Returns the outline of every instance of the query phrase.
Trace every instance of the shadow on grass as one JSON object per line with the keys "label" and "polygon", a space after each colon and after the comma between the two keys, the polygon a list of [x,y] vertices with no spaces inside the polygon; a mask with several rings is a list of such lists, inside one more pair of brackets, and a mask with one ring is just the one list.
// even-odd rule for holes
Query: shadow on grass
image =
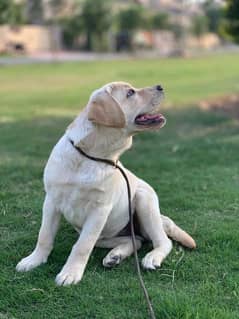
{"label": "shadow on grass", "polygon": [[[136,174],[150,183],[160,196],[161,208],[195,236],[199,248],[193,253],[186,251],[182,262],[176,266],[182,251],[176,246],[159,271],[144,275],[159,318],[236,318],[237,297],[235,253],[239,247],[237,234],[239,201],[238,196],[239,176],[238,159],[239,126],[238,122],[213,113],[206,113],[194,108],[178,110],[168,110],[166,115],[168,120],[167,126],[158,133],[146,133],[136,137],[133,148],[122,157],[123,163]],[[34,247],[40,224],[42,203],[44,196],[42,180],[43,169],[52,148],[72,119],[67,117],[43,117],[25,121],[1,123],[0,130],[0,168],[1,182],[0,186],[1,254],[2,266],[0,291],[3,295],[0,312],[20,318],[97,318],[147,318],[134,272],[132,258],[111,271],[106,271],[100,264],[107,250],[96,249],[91,257],[82,283],[76,287],[64,288],[55,287],[53,279],[64,263],[77,236],[76,232],[64,222],[56,241],[55,249],[47,264],[27,274],[16,274],[14,268],[19,259],[30,252]],[[140,253],[141,258],[149,249],[148,245]]]}

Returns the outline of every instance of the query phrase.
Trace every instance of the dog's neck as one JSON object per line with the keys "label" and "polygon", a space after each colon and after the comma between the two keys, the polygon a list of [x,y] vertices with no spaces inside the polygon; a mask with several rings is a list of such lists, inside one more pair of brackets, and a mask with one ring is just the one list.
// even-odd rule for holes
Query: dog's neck
{"label": "dog's neck", "polygon": [[110,159],[114,161],[118,160],[121,155],[128,149],[132,146],[132,136],[127,135],[127,132],[123,129],[117,129],[93,124],[88,120],[87,115],[87,110],[85,109],[74,121],[68,128],[66,132],[67,136],[73,141],[75,146],[78,146],[83,149],[83,151],[92,156],[106,159]]}

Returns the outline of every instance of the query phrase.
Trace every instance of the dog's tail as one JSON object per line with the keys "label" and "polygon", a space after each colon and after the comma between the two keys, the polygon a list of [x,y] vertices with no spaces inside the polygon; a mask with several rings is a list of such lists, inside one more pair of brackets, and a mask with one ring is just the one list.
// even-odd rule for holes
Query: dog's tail
{"label": "dog's tail", "polygon": [[174,240],[182,244],[182,245],[192,249],[196,248],[196,244],[193,238],[183,230],[174,223],[169,217],[162,215],[161,215],[163,223],[163,227],[167,235],[173,239]]}

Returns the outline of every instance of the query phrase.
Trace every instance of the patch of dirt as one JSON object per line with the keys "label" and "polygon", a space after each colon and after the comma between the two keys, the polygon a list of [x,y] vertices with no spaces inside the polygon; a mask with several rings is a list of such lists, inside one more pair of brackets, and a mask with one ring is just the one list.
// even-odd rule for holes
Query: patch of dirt
{"label": "patch of dirt", "polygon": [[230,94],[232,95],[228,95],[212,99],[206,100],[200,102],[199,105],[202,110],[209,111],[214,111],[223,113],[231,117],[239,119],[239,94]]}

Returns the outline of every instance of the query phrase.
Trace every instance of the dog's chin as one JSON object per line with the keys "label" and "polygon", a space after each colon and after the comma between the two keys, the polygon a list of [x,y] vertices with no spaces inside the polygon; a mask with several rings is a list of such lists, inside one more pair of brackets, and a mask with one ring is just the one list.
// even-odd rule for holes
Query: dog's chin
{"label": "dog's chin", "polygon": [[158,130],[163,127],[166,123],[166,119],[163,115],[159,113],[153,114],[147,113],[145,113],[137,115],[134,121],[134,124],[138,131],[145,130]]}

